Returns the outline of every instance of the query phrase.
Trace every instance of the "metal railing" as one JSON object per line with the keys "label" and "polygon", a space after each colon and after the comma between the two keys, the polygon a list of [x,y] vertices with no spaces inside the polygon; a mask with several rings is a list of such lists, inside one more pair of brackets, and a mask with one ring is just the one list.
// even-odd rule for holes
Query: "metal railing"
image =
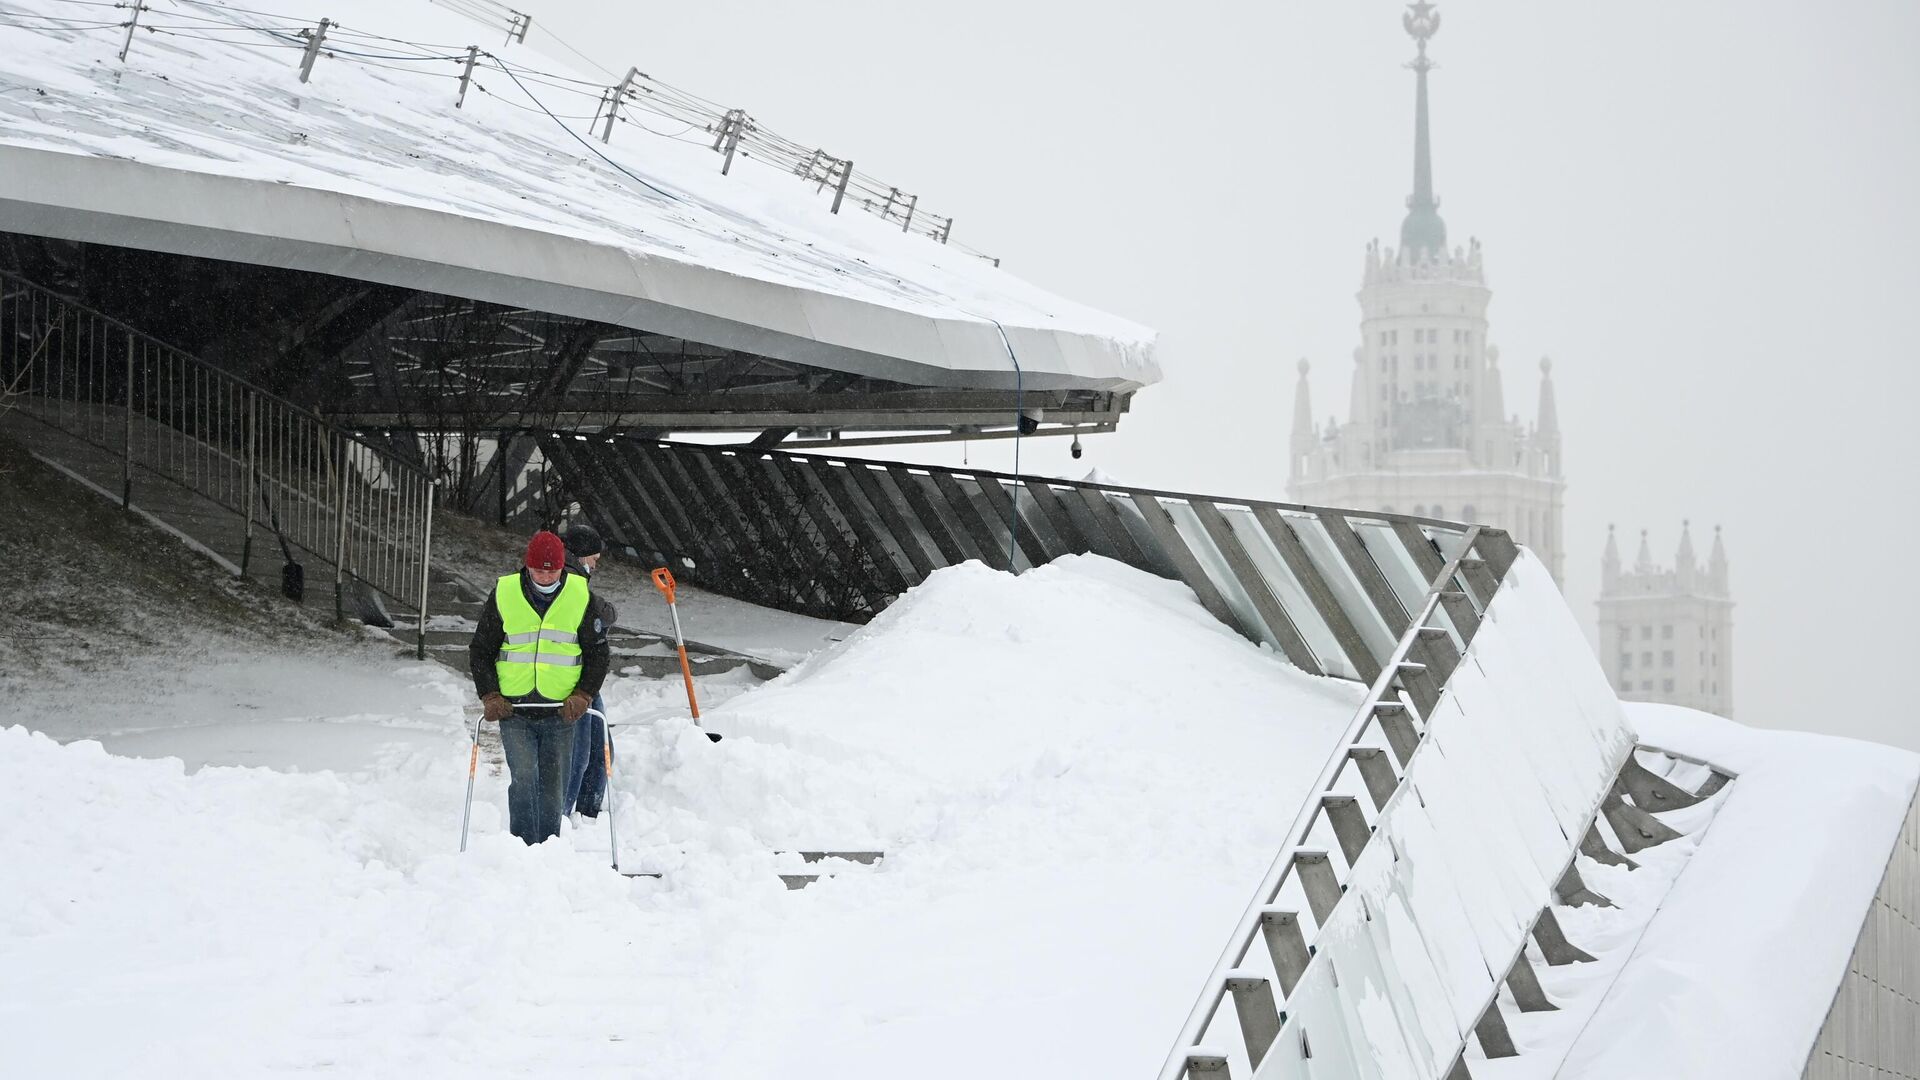
{"label": "metal railing", "polygon": [[[1579,853],[1610,860],[1658,840],[1665,827],[1620,797],[1635,785],[1632,730],[1571,614],[1538,561],[1522,555],[1501,575],[1497,596],[1468,590],[1479,614],[1436,702],[1422,705],[1405,689],[1431,666],[1412,659],[1424,638],[1438,644],[1452,635],[1434,619],[1458,584],[1463,558],[1450,558],[1325,767],[1211,974],[1159,1074],[1162,1080],[1302,1080],[1307,1077],[1401,1075],[1430,1080],[1468,1080],[1467,1045],[1476,1039],[1488,1059],[1520,1054],[1503,1012],[1551,1010],[1536,969],[1593,959],[1568,941],[1552,909],[1586,892],[1573,863]],[[1230,1020],[1221,1009],[1228,994],[1235,1000]]]}
{"label": "metal railing", "polygon": [[[139,33],[192,41],[219,29],[224,47],[253,49],[275,57],[294,47],[302,50],[291,70],[305,84],[321,61],[411,72],[425,85],[453,83],[455,89],[444,98],[451,108],[464,108],[470,88],[495,97],[503,93],[476,80],[492,72],[504,76],[528,102],[505,99],[512,107],[545,112],[557,122],[584,121],[584,129],[573,136],[609,142],[616,124],[652,137],[705,145],[719,156],[719,172],[729,173],[736,157],[753,159],[814,185],[836,214],[849,203],[901,229],[949,245],[955,220],[920,205],[920,196],[854,168],[853,161],[769,130],[749,113],[655,79],[635,66],[613,83],[511,62],[476,45],[423,42],[351,27],[317,16],[304,20],[206,0],[190,0],[193,13],[157,12],[141,0],[129,0],[121,17],[101,17],[91,13],[31,14],[27,29],[67,36],[84,33],[120,43],[118,59],[125,63]],[[433,0],[437,5],[506,34],[506,46],[526,42],[533,16],[493,0]],[[680,133],[660,133],[623,113],[639,111],[686,126]],[[1000,259],[961,244],[952,245],[998,266]],[[545,33],[597,69],[599,65],[550,32]]]}
{"label": "metal railing", "polygon": [[[1258,934],[1266,939],[1284,1000],[1293,993],[1314,955],[1296,911],[1272,907],[1291,881],[1302,894],[1317,926],[1325,925],[1343,893],[1324,846],[1312,843],[1317,827],[1324,819],[1350,867],[1372,836],[1357,800],[1335,790],[1348,766],[1354,766],[1379,812],[1398,791],[1422,736],[1415,723],[1424,723],[1426,710],[1413,705],[1400,683],[1405,674],[1426,671],[1426,665],[1408,658],[1423,639],[1448,636],[1449,630],[1432,622],[1445,593],[1466,593],[1455,585],[1463,555],[1472,549],[1481,529],[1467,528],[1461,547],[1430,583],[1426,596],[1320,771],[1277,854],[1206,981],[1160,1073],[1161,1080],[1185,1080],[1191,1071],[1227,1074],[1227,1056],[1200,1048],[1225,998],[1232,993],[1248,1057],[1256,1068],[1280,1032],[1286,1015],[1278,1009],[1270,981],[1241,970]],[[1484,613],[1490,594],[1475,602],[1476,613]],[[1386,758],[1391,751],[1399,770]],[[1477,619],[1467,634],[1470,643]]]}
{"label": "metal railing", "polygon": [[261,543],[296,547],[333,568],[336,613],[343,610],[349,580],[363,582],[399,603],[416,602],[424,646],[434,486],[428,473],[311,412],[146,334],[11,274],[0,270],[0,379],[20,415],[50,426],[119,459],[121,504],[132,506],[135,487],[156,480],[194,494],[215,511],[235,515],[217,531],[231,543],[208,545],[247,573]]}
{"label": "metal railing", "polygon": [[[976,559],[1001,570],[1021,570],[1067,554],[1096,553],[1187,584],[1213,615],[1309,672],[1372,682],[1382,670],[1444,561],[1467,550],[1467,526],[1435,520],[903,463],[603,436],[549,435],[540,441],[542,455],[564,489],[611,538],[702,586],[761,604],[832,618],[868,618],[938,568]],[[1484,556],[1465,559],[1458,573],[1488,596],[1517,550],[1501,530],[1481,529],[1471,534]],[[1475,609],[1452,589],[1435,617],[1462,648]],[[1437,695],[1437,682],[1422,677],[1412,689],[1427,704]]]}

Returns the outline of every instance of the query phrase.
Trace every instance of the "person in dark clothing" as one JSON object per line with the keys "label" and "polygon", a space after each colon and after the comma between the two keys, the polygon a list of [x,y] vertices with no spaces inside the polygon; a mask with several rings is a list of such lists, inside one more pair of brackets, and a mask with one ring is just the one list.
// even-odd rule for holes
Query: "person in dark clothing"
{"label": "person in dark clothing", "polygon": [[[604,804],[606,793],[606,761],[609,751],[610,736],[604,719],[607,715],[603,695],[596,695],[590,707],[600,715],[584,714],[576,724],[569,780],[564,805],[586,817],[596,817]],[[598,532],[590,526],[582,524],[569,528],[564,535],[568,569],[592,577],[604,552],[604,544]],[[592,598],[595,616],[604,627],[612,628],[618,611],[609,598],[595,593]]]}
{"label": "person in dark clothing", "polygon": [[540,531],[530,539],[521,571],[498,578],[491,602],[482,609],[470,648],[470,673],[483,707],[483,720],[499,723],[509,771],[510,831],[530,845],[559,833],[575,725],[598,694],[611,662],[604,624],[597,619],[586,575],[566,569],[564,544],[553,532]]}

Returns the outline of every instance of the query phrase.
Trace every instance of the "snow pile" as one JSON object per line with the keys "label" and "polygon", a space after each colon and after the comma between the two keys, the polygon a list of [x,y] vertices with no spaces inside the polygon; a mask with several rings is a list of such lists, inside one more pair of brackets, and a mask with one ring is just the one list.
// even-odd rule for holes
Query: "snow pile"
{"label": "snow pile", "polygon": [[[1559,966],[1548,965],[1536,946],[1528,946],[1533,969],[1554,1011],[1520,1012],[1509,992],[1502,995],[1501,1009],[1519,1053],[1518,1057],[1485,1059],[1476,1043],[1469,1046],[1470,1068],[1477,1080],[1555,1080],[1569,1048],[1582,1035],[1616,979],[1635,956],[1643,934],[1706,836],[1716,814],[1735,789],[1729,785],[1691,806],[1655,815],[1682,835],[1632,854],[1636,868],[1601,863],[1581,853],[1574,860],[1582,883],[1614,905],[1554,906],[1554,914],[1568,940],[1595,959]],[[1670,777],[1685,790],[1694,790],[1707,779],[1707,768],[1641,749],[1635,755],[1654,773]],[[1605,836],[1611,828],[1602,817],[1597,823]]]}
{"label": "snow pile", "polygon": [[1569,1052],[1558,1076],[1566,1080],[1604,1080],[1632,1076],[1789,1080],[1799,1077],[1838,987],[1920,779],[1920,756],[1886,746],[1815,734],[1756,730],[1694,710],[1651,704],[1626,706],[1644,743],[1700,758],[1737,775],[1716,817],[1595,1014]]}
{"label": "snow pile", "polygon": [[[1120,1074],[1158,1058],[1201,973],[1359,697],[1354,685],[1306,677],[1215,624],[1182,587],[1097,558],[1076,558],[1014,578],[972,565],[942,571],[862,631],[788,675],[713,710],[721,744],[671,715],[617,731],[616,799],[623,868],[664,871],[662,880],[618,878],[605,867],[606,835],[596,822],[532,850],[504,835],[504,777],[481,777],[470,852],[455,854],[467,737],[450,709],[402,717],[435,745],[392,750],[360,772],[307,774],[114,758],[89,742],[64,746],[15,726],[0,734],[0,1004],[0,1075],[235,1075],[319,1067],[350,1075],[460,1076],[565,1073],[661,1077],[967,1076]],[[884,848],[886,860],[790,894],[775,875],[810,848]],[[665,710],[677,684],[617,678],[607,690],[616,721]],[[418,667],[432,695],[464,693],[451,672]],[[206,669],[207,684],[260,673]],[[288,687],[327,707],[320,687]]]}

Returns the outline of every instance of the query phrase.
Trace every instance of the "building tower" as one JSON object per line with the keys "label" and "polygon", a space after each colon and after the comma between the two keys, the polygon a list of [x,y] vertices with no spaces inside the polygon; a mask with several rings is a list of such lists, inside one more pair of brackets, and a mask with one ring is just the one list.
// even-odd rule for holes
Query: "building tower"
{"label": "building tower", "polygon": [[1698,565],[1688,523],[1684,523],[1674,568],[1667,570],[1654,564],[1644,530],[1632,569],[1622,570],[1616,539],[1610,526],[1603,558],[1599,614],[1599,650],[1603,668],[1622,700],[1671,703],[1732,717],[1732,614],[1726,554],[1718,526],[1706,567]]}
{"label": "building tower", "polygon": [[1537,554],[1558,582],[1563,576],[1562,512],[1564,485],[1550,361],[1542,359],[1538,412],[1531,430],[1506,412],[1498,349],[1487,341],[1489,298],[1478,240],[1450,249],[1433,186],[1428,111],[1428,43],[1441,22],[1432,2],[1410,3],[1402,23],[1416,43],[1416,97],[1413,186],[1397,250],[1369,243],[1358,299],[1362,315],[1360,344],[1355,350],[1348,419],[1316,431],[1306,393],[1307,361],[1301,363],[1290,452],[1290,497],[1305,503],[1382,510],[1504,527]]}

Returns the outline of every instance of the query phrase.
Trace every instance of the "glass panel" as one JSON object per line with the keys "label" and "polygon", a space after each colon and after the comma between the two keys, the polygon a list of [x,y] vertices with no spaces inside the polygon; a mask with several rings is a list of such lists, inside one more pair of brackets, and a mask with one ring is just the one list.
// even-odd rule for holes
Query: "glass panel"
{"label": "glass panel", "polygon": [[1310,560],[1328,585],[1342,609],[1357,628],[1377,662],[1384,666],[1392,654],[1396,642],[1382,617],[1368,598],[1346,562],[1339,554],[1318,518],[1306,515],[1283,514],[1301,540]]}
{"label": "glass panel", "polygon": [[1173,499],[1162,498],[1158,501],[1168,510],[1176,530],[1185,541],[1202,570],[1219,591],[1243,630],[1252,630],[1259,638],[1279,652],[1280,648],[1278,639],[1260,616],[1251,599],[1224,557],[1214,545],[1189,504]]}
{"label": "glass panel", "polygon": [[1258,570],[1326,673],[1338,677],[1358,680],[1360,676],[1340,646],[1336,637],[1311,602],[1305,590],[1286,565],[1251,512],[1243,508],[1221,507],[1221,511]]}
{"label": "glass panel", "polygon": [[[1384,574],[1410,616],[1418,615],[1430,586],[1428,581],[1399,537],[1386,522],[1349,519],[1362,542]],[[1453,640],[1456,651],[1464,652],[1465,641],[1442,605],[1436,605],[1434,614],[1429,618],[1429,624],[1446,628]]]}

